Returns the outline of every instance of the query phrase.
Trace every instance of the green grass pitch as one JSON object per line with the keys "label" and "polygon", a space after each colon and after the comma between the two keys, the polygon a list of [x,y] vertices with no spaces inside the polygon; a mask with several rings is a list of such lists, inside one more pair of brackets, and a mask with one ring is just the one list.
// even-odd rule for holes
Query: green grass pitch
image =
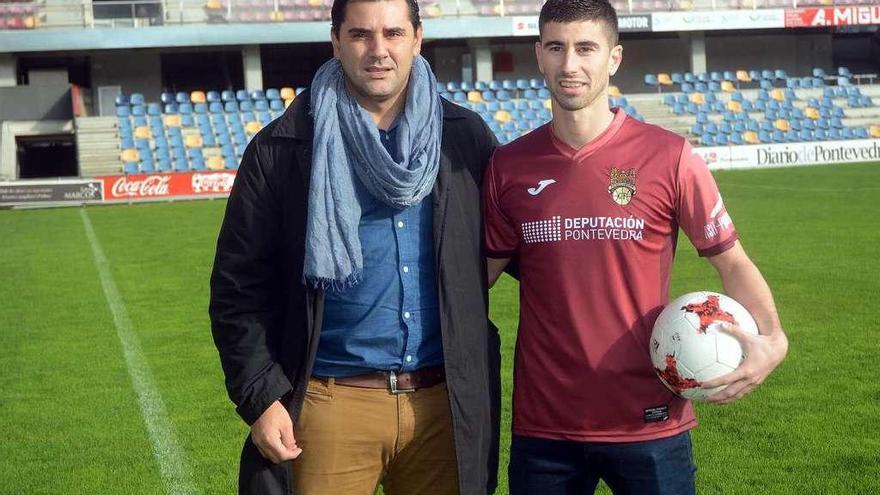
{"label": "green grass pitch", "polygon": [[[767,170],[726,171],[715,174],[743,243],[773,288],[782,321],[790,339],[790,356],[758,391],[732,406],[697,405],[700,426],[693,432],[700,494],[880,494],[880,292],[880,163]],[[79,208],[0,211],[0,494],[169,494],[130,376]],[[215,240],[225,204],[222,200],[87,208],[88,214],[155,387],[164,407],[165,417],[197,490],[205,495],[234,493],[239,448],[246,429],[227,400],[207,318],[208,282]],[[507,493],[505,478],[510,422],[511,365],[518,313],[516,283],[505,277],[492,292],[490,313],[502,331],[505,389],[500,493]],[[701,289],[720,290],[720,283],[708,263],[699,259],[682,235],[673,278],[672,295]]]}

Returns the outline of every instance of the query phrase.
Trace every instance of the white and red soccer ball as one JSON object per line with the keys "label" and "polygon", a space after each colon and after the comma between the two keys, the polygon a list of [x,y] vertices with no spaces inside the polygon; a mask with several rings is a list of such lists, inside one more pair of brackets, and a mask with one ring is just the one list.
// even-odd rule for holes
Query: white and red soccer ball
{"label": "white and red soccer ball", "polygon": [[650,341],[650,352],[653,365],[659,377],[670,390],[684,398],[701,401],[725,387],[706,389],[700,388],[703,382],[726,374],[736,369],[745,357],[739,340],[720,329],[724,324],[737,324],[743,331],[757,335],[758,328],[750,313],[734,299],[719,293],[709,292],[692,292],[684,295],[669,303],[659,315],[654,325]]}

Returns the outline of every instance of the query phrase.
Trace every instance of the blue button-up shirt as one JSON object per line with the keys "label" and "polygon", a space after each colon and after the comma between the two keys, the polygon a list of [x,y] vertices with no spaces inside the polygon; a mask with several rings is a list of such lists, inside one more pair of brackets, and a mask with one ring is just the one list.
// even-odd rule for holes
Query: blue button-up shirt
{"label": "blue button-up shirt", "polygon": [[[312,374],[318,376],[340,377],[368,373],[378,370],[406,372],[443,363],[433,242],[433,208],[430,194],[419,204],[403,210],[396,210],[373,198],[356,179],[362,210],[359,231],[364,263],[362,280],[359,284],[341,293],[326,291],[323,322],[317,355]],[[395,160],[399,160],[396,143],[396,126],[387,132],[380,130],[382,143]]]}

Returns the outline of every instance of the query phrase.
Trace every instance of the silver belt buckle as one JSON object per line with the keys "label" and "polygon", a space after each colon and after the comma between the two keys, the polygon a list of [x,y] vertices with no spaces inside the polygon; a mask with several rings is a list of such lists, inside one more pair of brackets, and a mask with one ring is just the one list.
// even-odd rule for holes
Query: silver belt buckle
{"label": "silver belt buckle", "polygon": [[394,395],[398,395],[398,394],[415,392],[415,388],[398,388],[398,378],[396,372],[392,370],[388,372],[388,390],[390,394]]}

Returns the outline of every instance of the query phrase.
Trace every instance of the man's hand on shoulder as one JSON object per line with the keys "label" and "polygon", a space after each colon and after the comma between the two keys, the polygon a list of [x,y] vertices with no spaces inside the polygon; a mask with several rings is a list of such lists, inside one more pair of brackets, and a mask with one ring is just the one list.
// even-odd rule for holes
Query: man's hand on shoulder
{"label": "man's hand on shoulder", "polygon": [[295,459],[302,453],[302,449],[298,448],[294,436],[293,423],[289,414],[281,402],[276,400],[254,423],[251,427],[251,434],[253,442],[263,456],[274,463]]}

